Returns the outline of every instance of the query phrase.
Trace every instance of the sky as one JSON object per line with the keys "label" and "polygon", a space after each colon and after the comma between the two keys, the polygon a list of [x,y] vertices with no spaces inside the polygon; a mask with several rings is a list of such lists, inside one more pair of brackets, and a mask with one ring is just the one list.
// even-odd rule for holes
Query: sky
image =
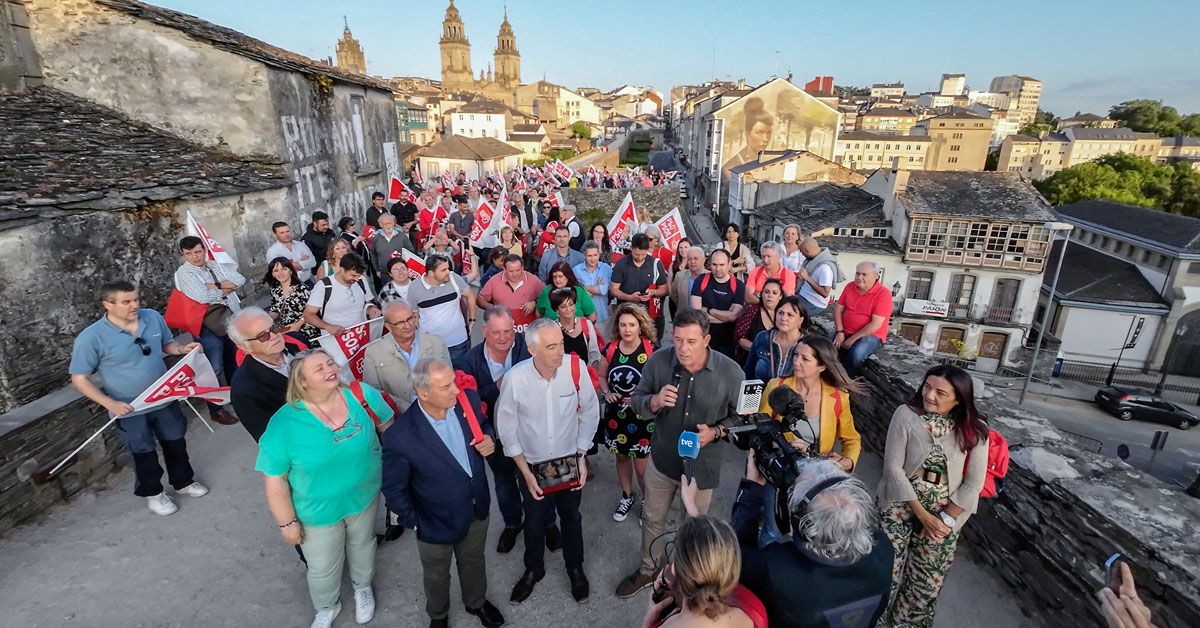
{"label": "sky", "polygon": [[[817,75],[833,75],[836,84],[861,86],[901,80],[910,93],[935,90],[942,73],[966,73],[969,87],[986,90],[991,77],[1017,73],[1043,80],[1042,107],[1064,118],[1078,112],[1106,113],[1113,104],[1136,98],[1159,99],[1185,113],[1200,112],[1200,75],[1194,30],[1200,19],[1200,0],[1008,0],[1002,3],[965,0],[953,4],[931,0],[837,2],[730,0],[608,0],[590,3],[511,0],[506,4],[522,59],[522,82],[545,79],[570,87],[590,86],[606,90],[625,84],[654,86],[665,94],[675,85],[744,78],[752,86],[790,71],[799,85]],[[438,45],[447,0],[150,0],[155,4],[188,13],[313,58],[332,57],[345,17],[364,50],[369,73],[381,76],[415,75],[441,79]],[[500,0],[456,0],[472,49],[472,66],[476,76],[491,60],[505,6]]]}

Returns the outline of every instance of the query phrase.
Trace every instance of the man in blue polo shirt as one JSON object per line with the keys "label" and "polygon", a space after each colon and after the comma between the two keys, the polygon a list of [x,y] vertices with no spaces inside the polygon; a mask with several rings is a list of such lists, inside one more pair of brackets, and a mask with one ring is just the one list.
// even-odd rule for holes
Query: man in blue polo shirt
{"label": "man in blue polo shirt", "polygon": [[[169,481],[178,494],[201,498],[209,489],[194,480],[185,444],[186,420],[174,402],[148,411],[136,412],[129,404],[166,372],[163,355],[184,355],[201,345],[195,342],[185,345],[175,342],[162,316],[153,310],[140,308],[137,288],[127,280],[105,283],[98,292],[105,315],[81,332],[75,342],[69,369],[72,384],[87,398],[104,407],[110,415],[118,417],[118,429],[132,454],[135,477],[135,495],[146,497],[150,511],[160,515],[170,515],[177,511],[176,503],[164,492],[161,482],[163,470],[158,461],[156,440],[161,443]],[[98,373],[103,381],[100,388],[89,378]]]}

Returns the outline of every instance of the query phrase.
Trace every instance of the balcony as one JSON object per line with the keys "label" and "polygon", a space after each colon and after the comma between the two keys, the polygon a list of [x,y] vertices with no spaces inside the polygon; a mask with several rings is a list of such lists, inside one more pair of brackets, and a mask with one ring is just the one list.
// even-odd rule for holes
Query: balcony
{"label": "balcony", "polygon": [[985,304],[975,304],[969,307],[953,303],[900,297],[896,300],[895,307],[896,312],[908,316],[923,318],[930,318],[1004,326],[1023,325],[1024,309],[1017,307],[996,306]]}
{"label": "balcony", "polygon": [[974,314],[974,318],[989,324],[1000,325],[1016,325],[1021,323],[1021,318],[1023,314],[1022,308],[978,304],[975,308]]}

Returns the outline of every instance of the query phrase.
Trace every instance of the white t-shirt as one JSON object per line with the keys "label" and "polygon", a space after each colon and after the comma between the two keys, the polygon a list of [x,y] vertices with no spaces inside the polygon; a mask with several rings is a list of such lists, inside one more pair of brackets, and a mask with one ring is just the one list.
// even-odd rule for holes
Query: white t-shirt
{"label": "white t-shirt", "polygon": [[786,268],[794,273],[798,271],[806,260],[798,249],[791,253],[787,254],[782,257],[782,265]]}
{"label": "white t-shirt", "polygon": [[408,294],[408,303],[420,313],[420,331],[440,336],[450,348],[468,341],[466,326],[459,300],[462,294],[469,289],[465,281],[458,273],[451,273],[451,282],[438,286],[430,286],[424,276],[410,283]]}
{"label": "white t-shirt", "polygon": [[814,272],[811,277],[819,286],[831,288],[829,295],[823,297],[812,288],[807,281],[800,281],[801,285],[797,295],[816,307],[827,307],[833,295],[832,287],[833,283],[833,267],[829,264],[821,264]]}
{"label": "white t-shirt", "polygon": [[328,278],[329,282],[328,288],[324,280],[317,282],[312,290],[307,305],[321,310],[326,291],[332,291],[327,302],[325,302],[322,320],[328,324],[347,328],[366,321],[365,307],[372,295],[365,279],[361,280],[350,286],[343,285],[336,276]]}
{"label": "white t-shirt", "polygon": [[302,283],[312,277],[312,270],[316,263],[314,255],[307,245],[300,241],[294,239],[290,250],[282,243],[277,241],[267,249],[267,262],[281,256],[299,264],[302,269],[297,271],[298,278]]}

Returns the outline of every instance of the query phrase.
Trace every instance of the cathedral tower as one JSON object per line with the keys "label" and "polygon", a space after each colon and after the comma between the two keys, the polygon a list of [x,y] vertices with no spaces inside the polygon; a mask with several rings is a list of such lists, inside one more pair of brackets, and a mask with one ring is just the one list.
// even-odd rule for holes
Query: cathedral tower
{"label": "cathedral tower", "polygon": [[504,18],[497,37],[497,44],[494,54],[495,82],[508,90],[512,90],[519,86],[521,80],[520,75],[520,55],[515,42],[515,36],[505,10]]}
{"label": "cathedral tower", "polygon": [[443,23],[443,35],[439,43],[441,55],[442,77],[442,88],[448,90],[469,89],[474,87],[474,79],[471,67],[469,40],[465,34],[465,28],[458,11],[454,4],[454,0],[450,0]]}
{"label": "cathedral tower", "polygon": [[359,41],[354,38],[346,20],[343,35],[336,44],[336,67],[355,73],[366,74],[366,68],[365,57]]}

